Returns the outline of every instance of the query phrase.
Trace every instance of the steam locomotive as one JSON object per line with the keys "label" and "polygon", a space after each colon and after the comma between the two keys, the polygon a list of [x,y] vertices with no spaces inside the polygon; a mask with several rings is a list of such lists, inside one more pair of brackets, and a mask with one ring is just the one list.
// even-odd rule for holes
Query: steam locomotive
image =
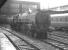
{"label": "steam locomotive", "polygon": [[11,25],[10,23],[11,27],[12,28],[17,31],[22,32],[22,34],[24,34],[30,36],[34,38],[45,39],[47,39],[47,32],[50,25],[50,16],[46,11],[42,11],[40,10],[39,12],[39,10],[35,12],[29,14],[29,13],[18,14],[18,15],[10,17],[13,18],[9,21],[11,21]]}
{"label": "steam locomotive", "polygon": [[[37,38],[42,39],[47,39],[47,33],[50,23],[50,16],[49,15],[46,11],[42,10],[44,11],[40,10],[35,11],[37,12],[29,13],[26,12],[22,14],[13,15],[9,17],[7,16],[0,15],[0,25],[8,24],[12,27],[11,28],[17,31],[22,32],[22,34],[23,34]],[[3,2],[0,2],[3,4],[0,4],[0,9],[2,7],[7,0],[3,0]]]}

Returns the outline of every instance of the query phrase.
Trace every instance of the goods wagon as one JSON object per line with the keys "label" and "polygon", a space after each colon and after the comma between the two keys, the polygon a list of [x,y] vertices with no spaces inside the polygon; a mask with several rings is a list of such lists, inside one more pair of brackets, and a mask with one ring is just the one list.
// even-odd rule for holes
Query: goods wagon
{"label": "goods wagon", "polygon": [[56,29],[68,29],[68,13],[63,13],[65,14],[55,14],[51,15],[51,26],[55,28]]}

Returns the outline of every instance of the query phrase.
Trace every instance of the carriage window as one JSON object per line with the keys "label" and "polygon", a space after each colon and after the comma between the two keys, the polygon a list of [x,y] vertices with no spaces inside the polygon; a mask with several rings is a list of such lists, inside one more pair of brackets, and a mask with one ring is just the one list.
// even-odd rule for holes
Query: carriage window
{"label": "carriage window", "polygon": [[62,19],[64,18],[60,18],[60,21],[64,21]]}
{"label": "carriage window", "polygon": [[56,23],[58,19],[56,16],[54,20]]}
{"label": "carriage window", "polygon": [[51,18],[51,22],[52,21],[55,19]]}
{"label": "carriage window", "polygon": [[55,18],[53,18],[53,22],[55,22]]}
{"label": "carriage window", "polygon": [[56,23],[56,18],[54,20]]}
{"label": "carriage window", "polygon": [[56,18],[57,23],[58,22],[58,18]]}
{"label": "carriage window", "polygon": [[68,20],[68,15],[67,17],[67,22]]}

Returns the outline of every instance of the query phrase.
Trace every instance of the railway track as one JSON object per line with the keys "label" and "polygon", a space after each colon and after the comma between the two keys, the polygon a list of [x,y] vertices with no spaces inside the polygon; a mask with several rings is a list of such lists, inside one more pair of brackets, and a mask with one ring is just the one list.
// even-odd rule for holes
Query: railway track
{"label": "railway track", "polygon": [[[53,39],[46,39],[48,40],[43,40],[43,42],[44,42],[51,45],[57,49],[55,50],[68,50],[68,45],[57,41]],[[10,34],[9,33],[9,35],[10,35]],[[6,34],[6,36],[7,36],[7,35]],[[11,38],[12,38],[12,37],[11,36]],[[15,38],[15,37],[14,36],[14,38]],[[16,43],[16,42],[15,41],[15,43]],[[20,45],[20,44],[19,43],[19,45]]]}
{"label": "railway track", "polygon": [[62,50],[68,50],[68,34],[64,32],[60,32],[56,31],[57,32],[49,33],[48,35],[48,39],[47,40],[43,40],[43,42],[48,43],[56,47],[61,49]]}
{"label": "railway track", "polygon": [[[46,44],[46,43],[49,44],[51,46],[56,49],[55,50],[64,50],[61,47],[58,47],[52,44],[52,43],[47,43],[47,42],[43,43],[43,45]],[[12,37],[15,38],[13,35],[9,34],[6,33],[6,35],[8,38],[12,39]],[[19,41],[19,39],[17,38],[20,43],[20,44],[18,43],[16,44],[18,46],[18,49],[21,48],[19,46],[22,46],[22,45],[19,45],[23,43]],[[53,50],[53,49],[46,49],[46,50]],[[11,40],[14,41],[15,39]],[[42,50],[45,50],[44,48]],[[10,37],[7,36],[10,36]],[[51,40],[51,41],[53,41]],[[15,43],[16,43],[16,42]],[[39,46],[40,47],[40,46]],[[46,47],[45,47],[46,48]],[[49,48],[50,48],[50,47]],[[32,48],[33,49],[33,48]],[[36,50],[36,49],[35,49]],[[41,50],[41,49],[40,49]]]}
{"label": "railway track", "polygon": [[44,42],[52,45],[55,46],[55,47],[60,49],[61,50],[68,50],[68,44],[63,43],[59,41],[49,38],[46,40],[41,40]]}
{"label": "railway track", "polygon": [[30,44],[26,41],[25,40],[18,37],[9,32],[1,30],[1,32],[3,32],[10,41],[17,49],[18,50],[41,50],[39,49],[31,44]]}
{"label": "railway track", "polygon": [[52,32],[54,33],[49,33],[55,35],[66,38],[68,38],[68,32],[63,31],[65,32],[57,31]]}
{"label": "railway track", "polygon": [[57,32],[59,31],[51,33],[48,34],[48,38],[49,38],[62,42],[68,44],[68,37],[67,33],[63,32]]}
{"label": "railway track", "polygon": [[47,40],[41,40],[44,42],[52,45],[58,48],[60,48],[60,50],[68,50],[68,39],[65,39],[61,37],[54,35],[50,35]]}

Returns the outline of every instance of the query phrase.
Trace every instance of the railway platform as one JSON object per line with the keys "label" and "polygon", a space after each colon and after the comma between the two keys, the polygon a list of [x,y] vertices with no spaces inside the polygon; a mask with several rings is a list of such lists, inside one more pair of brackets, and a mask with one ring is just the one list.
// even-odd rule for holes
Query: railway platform
{"label": "railway platform", "polygon": [[0,50],[16,50],[16,49],[13,45],[8,39],[1,31],[0,34]]}

